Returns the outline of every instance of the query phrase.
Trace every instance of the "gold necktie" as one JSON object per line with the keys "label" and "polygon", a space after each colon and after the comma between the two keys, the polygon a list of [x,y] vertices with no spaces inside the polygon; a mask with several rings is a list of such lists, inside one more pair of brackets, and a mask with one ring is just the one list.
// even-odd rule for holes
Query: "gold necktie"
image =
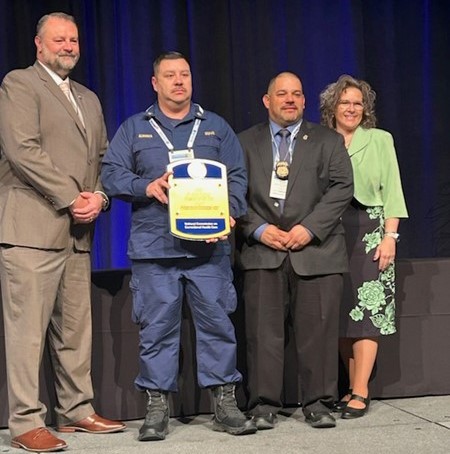
{"label": "gold necktie", "polygon": [[66,96],[73,107],[83,125],[84,127],[85,125],[83,116],[79,107],[75,100],[74,96],[71,92],[68,79],[65,80],[58,85]]}

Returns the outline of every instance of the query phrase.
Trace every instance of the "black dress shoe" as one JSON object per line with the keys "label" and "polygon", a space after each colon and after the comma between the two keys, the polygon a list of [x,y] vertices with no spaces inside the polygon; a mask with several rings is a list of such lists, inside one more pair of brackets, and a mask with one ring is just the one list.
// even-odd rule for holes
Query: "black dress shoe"
{"label": "black dress shoe", "polygon": [[340,413],[344,411],[347,406],[348,402],[349,401],[338,400],[340,401],[335,402],[332,408],[332,411],[335,412]]}
{"label": "black dress shoe", "polygon": [[310,424],[314,428],[332,428],[336,426],[336,421],[331,413],[323,412],[317,413],[311,412],[305,416],[305,421]]}
{"label": "black dress shoe", "polygon": [[370,397],[365,398],[361,396],[354,394],[352,394],[350,400],[356,400],[361,402],[365,404],[365,407],[361,409],[357,408],[354,408],[348,405],[346,407],[341,416],[342,419],[353,419],[361,417],[365,415],[368,411],[370,403]]}
{"label": "black dress shoe", "polygon": [[[332,411],[340,413],[344,411],[348,403],[348,400],[340,400],[336,402],[335,402],[332,408]],[[349,389],[345,397],[352,394],[352,389]]]}
{"label": "black dress shoe", "polygon": [[256,426],[258,430],[267,430],[272,429],[275,427],[277,420],[276,415],[272,413],[268,413],[270,414],[260,415],[255,415],[254,417],[254,421]]}

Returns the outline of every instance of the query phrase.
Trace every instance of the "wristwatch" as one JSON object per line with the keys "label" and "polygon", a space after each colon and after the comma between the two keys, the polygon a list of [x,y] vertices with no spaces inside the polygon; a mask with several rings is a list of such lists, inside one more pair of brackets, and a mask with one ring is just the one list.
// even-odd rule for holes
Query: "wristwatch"
{"label": "wristwatch", "polygon": [[96,191],[93,193],[98,194],[102,197],[102,211],[106,211],[109,206],[109,199],[106,194],[102,191]]}
{"label": "wristwatch", "polygon": [[396,232],[385,232],[384,235],[392,238],[397,242],[400,240],[400,234]]}

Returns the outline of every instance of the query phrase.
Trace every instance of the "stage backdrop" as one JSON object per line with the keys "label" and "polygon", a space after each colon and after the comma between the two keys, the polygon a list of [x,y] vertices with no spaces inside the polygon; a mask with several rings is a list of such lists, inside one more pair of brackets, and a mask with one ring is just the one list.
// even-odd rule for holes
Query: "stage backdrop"
{"label": "stage backdrop", "polygon": [[[63,11],[74,15],[79,23],[82,56],[73,77],[97,92],[103,105],[110,139],[125,118],[148,107],[155,100],[150,83],[153,59],[163,50],[178,50],[190,57],[194,83],[194,100],[225,117],[237,132],[267,118],[261,100],[271,77],[284,69],[301,75],[306,96],[306,118],[318,121],[318,95],[323,88],[344,72],[369,81],[378,94],[377,110],[380,127],[390,131],[395,139],[410,216],[401,226],[402,238],[398,255],[405,257],[450,256],[450,136],[449,132],[450,116],[450,41],[448,37],[450,18],[450,2],[435,0],[229,0],[0,0],[0,78],[12,69],[33,64],[35,56],[34,39],[36,22],[43,14],[53,11]],[[98,222],[93,259],[94,269],[127,268],[126,249],[131,208],[123,202],[115,202],[110,212],[101,216]]]}

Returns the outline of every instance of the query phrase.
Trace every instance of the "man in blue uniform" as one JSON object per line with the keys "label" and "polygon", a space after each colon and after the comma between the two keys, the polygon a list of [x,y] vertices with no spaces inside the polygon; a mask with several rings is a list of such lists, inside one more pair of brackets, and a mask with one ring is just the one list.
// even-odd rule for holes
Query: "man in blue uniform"
{"label": "man in blue uniform", "polygon": [[236,369],[236,342],[234,328],[229,318],[236,306],[236,294],[233,286],[230,262],[230,245],[226,237],[203,241],[190,241],[174,237],[169,231],[168,204],[167,190],[169,186],[167,165],[180,157],[203,158],[221,162],[226,165],[229,195],[230,225],[246,212],[245,196],[247,183],[242,150],[236,136],[230,127],[222,118],[192,102],[192,81],[189,63],[182,54],[171,52],[160,55],[154,63],[153,87],[157,95],[157,102],[144,112],[133,116],[122,124],[112,141],[103,161],[102,178],[105,191],[111,196],[131,201],[133,205],[132,223],[128,251],[132,264],[133,318],[140,326],[140,371],[135,381],[137,388],[148,395],[147,415],[139,434],[139,440],[143,441],[164,439],[168,431],[168,418],[167,393],[177,391],[182,300],[185,296],[191,310],[196,332],[198,384],[212,389],[215,403],[214,429],[236,435],[253,433],[257,430],[253,421],[246,418],[237,407],[234,392],[236,383],[241,381],[241,375]]}

